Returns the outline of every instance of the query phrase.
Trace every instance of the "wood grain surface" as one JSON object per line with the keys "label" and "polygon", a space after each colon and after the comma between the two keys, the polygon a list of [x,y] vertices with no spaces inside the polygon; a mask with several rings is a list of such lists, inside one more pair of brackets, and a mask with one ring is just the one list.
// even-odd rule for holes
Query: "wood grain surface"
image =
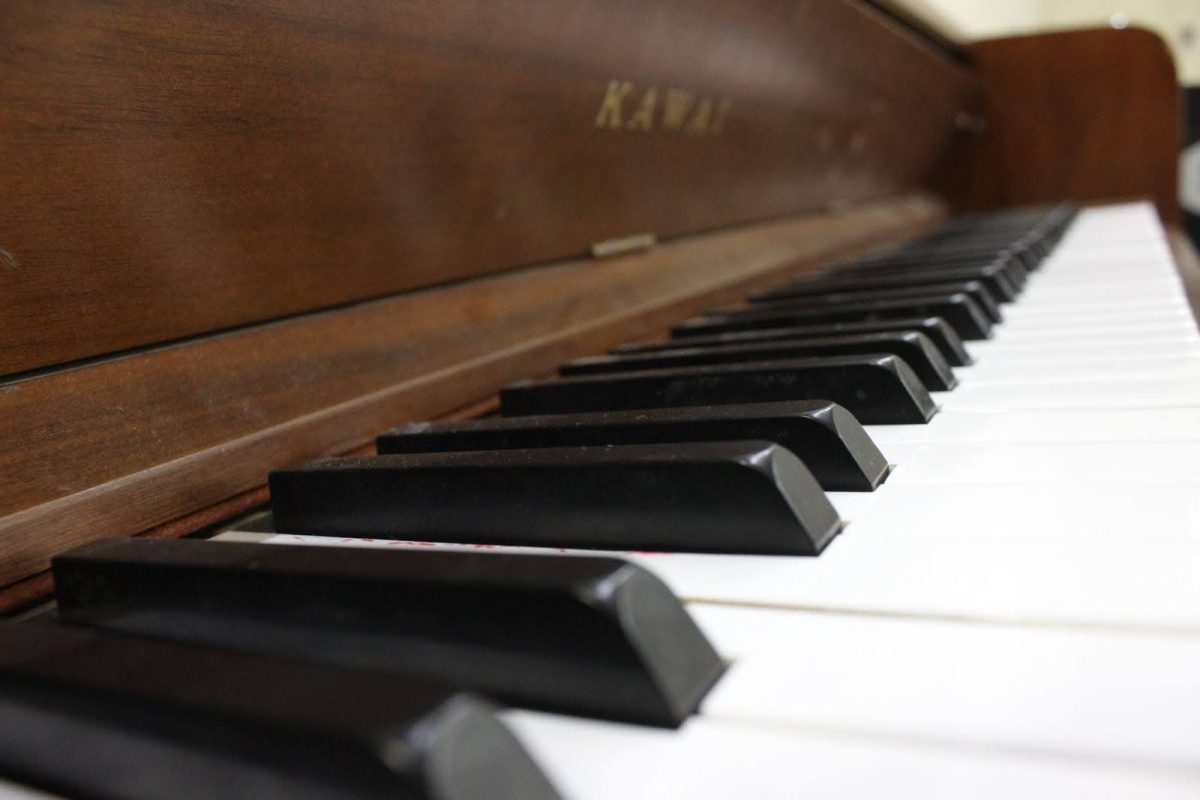
{"label": "wood grain surface", "polygon": [[[0,441],[15,445],[0,450],[0,586],[45,570],[50,555],[96,538],[144,532],[259,488],[270,469],[305,458],[346,452],[369,444],[377,433],[402,422],[437,416],[488,396],[508,381],[547,373],[562,361],[639,337],[658,335],[677,320],[870,246],[911,236],[938,220],[942,206],[921,196],[688,238],[647,252],[601,261],[568,261],[293,319],[0,385]],[[184,524],[171,529],[176,536],[190,531]]]}
{"label": "wood grain surface", "polygon": [[[850,0],[371,0],[338,4],[323,0],[112,0],[9,0],[0,11],[0,160],[5,165],[0,213],[0,376],[245,325],[504,269],[571,258],[599,241],[646,231],[664,238],[900,193],[919,182],[950,137],[949,122],[969,86],[967,71],[869,6]],[[615,114],[603,110],[610,89],[622,99]],[[680,113],[673,126],[667,109],[672,96]]]}
{"label": "wood grain surface", "polygon": [[1178,163],[1182,140],[1182,104],[1171,54],[1162,39],[1150,31],[1132,28],[1057,32],[984,41],[971,45],[968,51],[982,85],[980,113],[985,126],[980,134],[963,133],[939,170],[934,186],[960,210],[979,210],[1071,200],[1082,202],[1112,201],[1132,197],[1152,197],[1166,225],[1179,224]]}

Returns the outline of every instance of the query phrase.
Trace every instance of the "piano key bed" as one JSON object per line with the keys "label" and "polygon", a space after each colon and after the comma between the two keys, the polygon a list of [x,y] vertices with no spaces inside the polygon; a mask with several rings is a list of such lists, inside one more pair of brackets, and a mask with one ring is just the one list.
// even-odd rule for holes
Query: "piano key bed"
{"label": "piano key bed", "polygon": [[[78,721],[69,653],[96,651],[119,675],[129,633],[174,641],[136,644],[167,664],[193,651],[270,664],[279,680],[317,687],[324,671],[365,679],[351,703],[387,702],[380,674],[412,692],[396,702],[396,735],[408,743],[405,760],[364,757],[343,797],[543,796],[538,766],[564,798],[1197,797],[1200,783],[1200,339],[1152,206],[1135,204],[966,218],[901,250],[761,294],[745,309],[724,309],[677,326],[670,342],[634,343],[565,365],[561,380],[519,384],[502,393],[502,416],[458,424],[415,424],[380,437],[381,457],[303,465],[272,475],[275,529],[247,525],[205,542],[104,542],[55,560],[62,629],[39,622],[46,657],[35,663],[0,657],[3,685],[49,696],[42,719]],[[341,724],[318,707],[299,722],[266,700],[233,708],[189,742],[211,756],[230,720],[291,729],[297,743],[246,758],[257,764],[328,745],[294,793],[325,788],[379,722],[363,709]],[[34,764],[13,776],[52,791],[161,796],[110,778],[100,787],[44,779],[53,767]],[[157,687],[98,687],[161,710],[197,701]],[[443,774],[456,734],[478,732],[459,785]],[[513,704],[497,716],[462,689]],[[531,760],[499,732],[497,717],[517,736]],[[471,709],[449,725],[445,704]],[[211,766],[217,782],[244,768]],[[255,796],[235,780],[226,796]]]}

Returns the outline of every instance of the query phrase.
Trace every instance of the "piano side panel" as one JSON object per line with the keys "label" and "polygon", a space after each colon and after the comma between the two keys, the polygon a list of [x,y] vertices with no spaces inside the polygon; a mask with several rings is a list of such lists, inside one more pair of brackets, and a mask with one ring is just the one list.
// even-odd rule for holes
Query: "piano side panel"
{"label": "piano side panel", "polygon": [[1200,322],[1200,258],[1195,245],[1184,230],[1177,228],[1167,228],[1168,239],[1174,257],[1177,264],[1194,317]]}
{"label": "piano side panel", "polygon": [[965,69],[876,10],[853,0],[647,0],[369,0],[353,3],[298,0],[247,2],[129,0],[12,0],[0,13],[0,145],[4,166],[0,227],[0,377],[518,266],[574,257],[598,241],[648,231],[663,238],[900,193],[915,187],[949,139],[950,120],[972,85]]}
{"label": "piano side panel", "polygon": [[983,129],[979,135],[962,135],[936,172],[935,188],[960,210],[982,210],[1059,201],[1098,202],[1151,196],[1167,226],[1179,224],[1178,169],[1183,123],[1181,96],[1170,51],[1158,35],[1140,28],[1066,31],[981,41],[967,50],[980,75]]}
{"label": "piano side panel", "polygon": [[732,229],[601,262],[574,260],[311,315],[31,378],[0,388],[0,442],[12,444],[0,449],[0,587],[45,569],[52,554],[98,538],[144,532],[185,517],[156,535],[184,535],[215,521],[203,510],[241,496],[223,512],[236,515],[247,493],[262,487],[269,470],[299,460],[368,447],[377,433],[402,422],[436,417],[493,394],[504,383],[549,372],[561,361],[637,337],[659,335],[677,320],[717,304],[738,301],[748,292],[868,247],[912,236],[939,220],[942,205],[920,195],[856,209]]}

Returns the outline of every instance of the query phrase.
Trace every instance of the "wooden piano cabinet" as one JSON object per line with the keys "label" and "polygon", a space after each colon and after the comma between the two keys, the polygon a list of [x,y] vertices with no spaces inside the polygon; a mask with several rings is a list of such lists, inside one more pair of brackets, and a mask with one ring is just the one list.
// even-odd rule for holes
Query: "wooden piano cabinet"
{"label": "wooden piano cabinet", "polygon": [[[216,2],[212,0],[13,0],[0,11],[0,153],[5,166],[0,231],[0,585],[16,586],[1,606],[12,607],[46,591],[42,573],[53,553],[112,534],[184,536],[260,503],[267,471],[295,460],[367,447],[376,433],[403,421],[441,416],[493,394],[501,385],[635,336],[653,336],[681,318],[799,271],[920,232],[944,215],[944,205],[921,188],[976,87],[972,73],[945,49],[862,0],[646,0],[416,0]],[[594,246],[651,233],[658,247],[603,260],[588,257]]]}
{"label": "wooden piano cabinet", "polygon": [[959,136],[951,153],[940,165],[933,185],[960,210],[982,210],[1068,200],[1090,202],[1151,196],[1166,226],[1179,225],[1178,168],[1183,123],[1181,98],[1171,54],[1162,39],[1150,31],[1133,28],[1067,31],[982,41],[971,45],[967,52],[982,85],[978,112],[983,130]]}
{"label": "wooden piano cabinet", "polygon": [[[927,196],[916,195],[846,210],[731,229],[608,260],[578,259],[351,306],[40,375],[0,386],[0,457],[0,587],[44,570],[52,554],[101,537],[139,533],[179,536],[213,524],[207,509],[259,489],[269,470],[298,460],[368,447],[376,434],[401,422],[436,417],[493,394],[503,383],[548,372],[565,359],[598,351],[633,337],[661,335],[672,323],[715,305],[735,302],[794,273],[838,260],[862,249],[911,237],[937,222],[943,205]],[[254,494],[223,509],[228,517],[264,498]],[[29,583],[10,600],[29,594]]]}
{"label": "wooden piano cabinet", "polygon": [[854,0],[645,0],[416,0],[215,2],[12,0],[0,12],[0,148],[4,169],[0,224],[0,377],[503,270],[577,257],[599,242],[644,233],[672,237],[898,194],[916,187],[952,137],[951,120],[972,86],[968,70],[869,6]]}

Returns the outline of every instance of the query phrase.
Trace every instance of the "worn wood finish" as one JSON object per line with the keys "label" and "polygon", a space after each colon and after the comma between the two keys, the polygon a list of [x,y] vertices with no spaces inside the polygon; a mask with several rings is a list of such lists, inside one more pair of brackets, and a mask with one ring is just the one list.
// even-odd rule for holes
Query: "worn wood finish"
{"label": "worn wood finish", "polygon": [[259,487],[271,468],[301,459],[348,451],[368,443],[376,433],[402,422],[435,416],[491,394],[506,381],[546,373],[561,361],[640,336],[655,335],[679,319],[861,248],[915,234],[938,218],[940,206],[922,197],[909,198],[848,211],[759,225],[688,239],[645,253],[599,262],[581,260],[541,267],[275,323],[0,386],[0,441],[15,443],[0,452],[0,585],[43,570],[52,554],[95,538],[140,532]]}
{"label": "worn wood finish", "polygon": [[[0,11],[0,142],[4,172],[0,222],[0,376],[506,269],[574,257],[599,240],[648,231],[669,237],[901,192],[917,183],[949,138],[948,122],[969,80],[965,71],[878,12],[853,0],[645,0],[368,0],[352,3],[317,1],[10,0]],[[608,87],[611,80],[631,82],[617,129],[595,125]],[[675,87],[694,97],[678,131],[664,123],[667,91]],[[652,85],[659,91],[648,132],[635,113]]]}
{"label": "worn wood finish", "polygon": [[1155,33],[1133,28],[1060,32],[983,41],[970,46],[969,53],[982,85],[980,112],[986,125],[981,134],[963,133],[938,172],[935,186],[960,210],[983,210],[1072,199],[1081,202],[1110,201],[1126,197],[1152,196],[1166,224],[1178,224],[1177,175],[1183,120],[1173,61],[1165,43]]}

